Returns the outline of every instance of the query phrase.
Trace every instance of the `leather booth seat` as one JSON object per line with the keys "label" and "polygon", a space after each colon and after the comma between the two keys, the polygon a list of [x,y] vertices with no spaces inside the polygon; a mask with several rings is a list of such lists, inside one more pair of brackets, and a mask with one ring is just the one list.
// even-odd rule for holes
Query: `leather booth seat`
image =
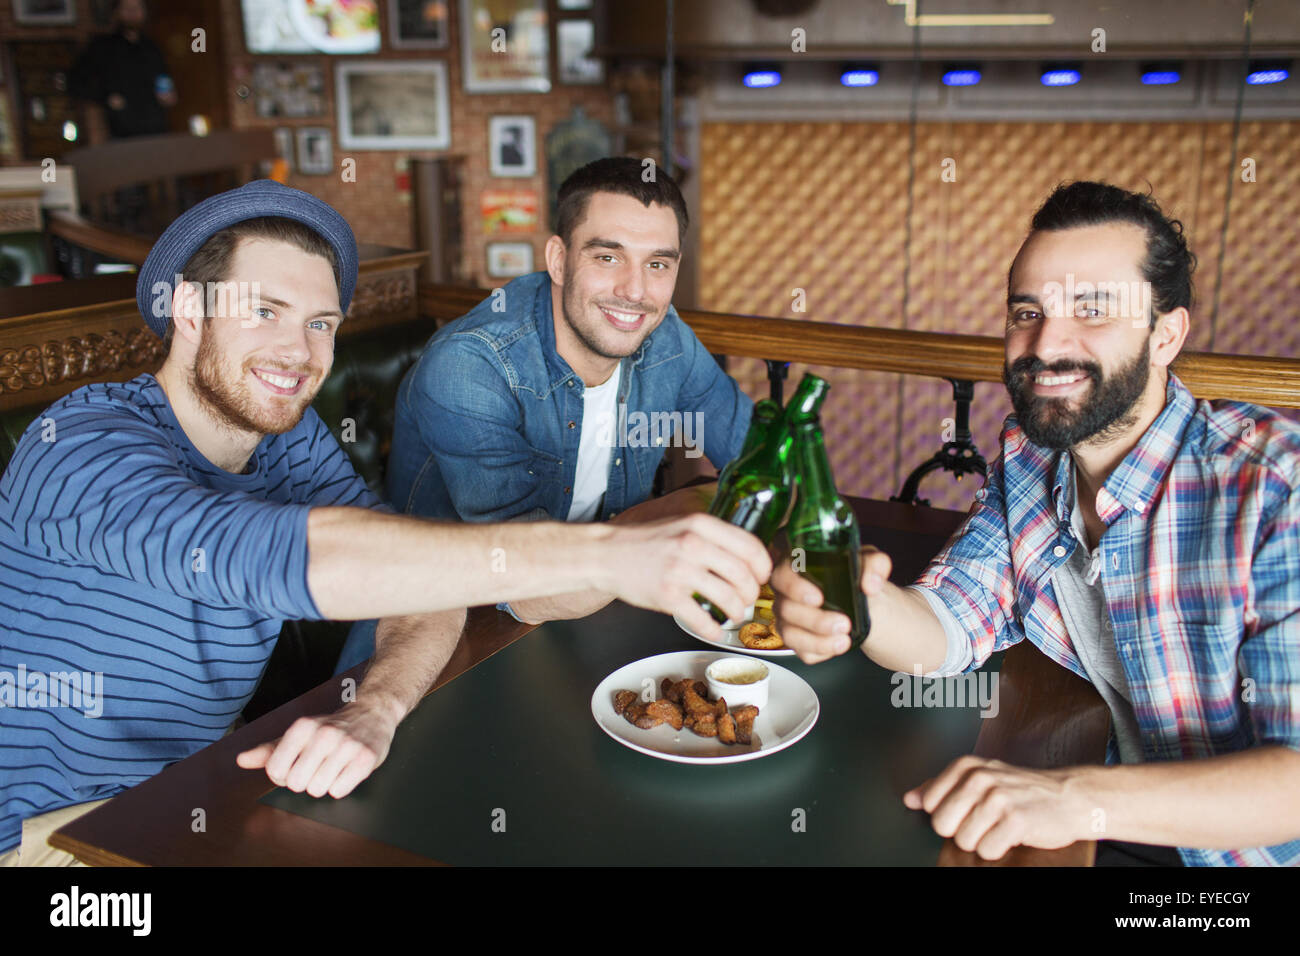
{"label": "leather booth seat", "polygon": [[[385,468],[392,440],[396,391],[404,374],[417,358],[436,327],[432,319],[419,320],[346,336],[336,342],[334,366],[312,405],[352,459],[360,475],[382,499],[384,495]],[[259,687],[243,714],[248,721],[307,691],[331,676],[351,624],[335,622],[286,622]],[[7,410],[0,414],[0,469],[6,466],[25,428],[44,411],[44,404]]]}

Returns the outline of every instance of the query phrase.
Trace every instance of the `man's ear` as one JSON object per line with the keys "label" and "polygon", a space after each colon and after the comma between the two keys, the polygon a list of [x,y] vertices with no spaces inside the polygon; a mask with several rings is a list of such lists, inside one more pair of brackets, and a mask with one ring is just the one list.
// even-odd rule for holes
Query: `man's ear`
{"label": "man's ear", "polygon": [[172,303],[172,321],[174,328],[174,337],[183,339],[197,347],[202,334],[202,324],[204,320],[204,306],[202,288],[198,283],[181,282],[173,292]]}
{"label": "man's ear", "polygon": [[544,252],[547,266],[547,270],[553,283],[560,286],[564,284],[564,274],[567,251],[564,241],[557,235],[552,235],[546,244]]}
{"label": "man's ear", "polygon": [[1156,328],[1152,331],[1151,356],[1151,363],[1159,367],[1166,368],[1177,358],[1189,333],[1190,321],[1189,309],[1180,307],[1158,317]]}

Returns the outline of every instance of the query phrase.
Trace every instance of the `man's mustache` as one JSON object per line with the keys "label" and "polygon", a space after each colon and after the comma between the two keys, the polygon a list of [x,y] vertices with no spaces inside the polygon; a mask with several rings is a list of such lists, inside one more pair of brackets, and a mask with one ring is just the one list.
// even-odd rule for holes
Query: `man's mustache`
{"label": "man's mustache", "polygon": [[1096,364],[1065,360],[1050,364],[1042,362],[1037,356],[1022,356],[1008,367],[1004,366],[1004,378],[1008,384],[1015,381],[1045,373],[1052,374],[1066,374],[1074,372],[1080,372],[1088,376],[1095,382],[1101,379],[1101,368]]}

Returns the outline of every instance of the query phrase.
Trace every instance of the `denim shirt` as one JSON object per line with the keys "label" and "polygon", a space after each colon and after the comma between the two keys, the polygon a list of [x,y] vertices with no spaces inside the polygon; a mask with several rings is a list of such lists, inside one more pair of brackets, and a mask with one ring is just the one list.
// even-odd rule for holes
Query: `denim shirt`
{"label": "denim shirt", "polygon": [[[541,272],[516,279],[434,335],[399,387],[388,473],[388,498],[398,510],[435,518],[467,521],[566,520],[572,500],[582,426],[584,383],[556,351],[550,274]],[[633,354],[623,359],[606,494],[597,515],[602,521],[650,497],[655,473],[675,433],[685,436],[688,456],[704,454],[719,468],[738,454],[750,421],[753,403],[718,365],[670,305],[665,318]]]}

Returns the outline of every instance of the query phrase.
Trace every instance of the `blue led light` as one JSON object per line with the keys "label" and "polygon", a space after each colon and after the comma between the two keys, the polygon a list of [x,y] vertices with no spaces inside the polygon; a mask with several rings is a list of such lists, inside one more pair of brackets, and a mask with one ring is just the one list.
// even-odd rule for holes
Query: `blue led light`
{"label": "blue led light", "polygon": [[770,70],[747,72],[743,78],[744,86],[751,88],[761,88],[774,87],[780,84],[782,77],[780,71]]}
{"label": "blue led light", "polygon": [[879,75],[876,70],[850,70],[842,73],[840,80],[842,85],[850,87],[858,87],[873,86],[878,83]]}
{"label": "blue led light", "polygon": [[1248,85],[1268,85],[1283,82],[1289,78],[1289,70],[1282,68],[1275,68],[1271,69],[1257,70],[1248,74],[1246,81]]}
{"label": "blue led light", "polygon": [[1041,77],[1042,84],[1046,86],[1067,86],[1074,85],[1080,82],[1081,76],[1080,71],[1072,69],[1057,69],[1044,71]]}
{"label": "blue led light", "polygon": [[954,69],[945,73],[942,78],[943,84],[949,86],[975,86],[981,81],[981,71],[973,69]]}
{"label": "blue led light", "polygon": [[1175,84],[1179,82],[1181,78],[1180,73],[1175,70],[1153,70],[1142,73],[1141,82],[1145,85],[1166,85]]}

